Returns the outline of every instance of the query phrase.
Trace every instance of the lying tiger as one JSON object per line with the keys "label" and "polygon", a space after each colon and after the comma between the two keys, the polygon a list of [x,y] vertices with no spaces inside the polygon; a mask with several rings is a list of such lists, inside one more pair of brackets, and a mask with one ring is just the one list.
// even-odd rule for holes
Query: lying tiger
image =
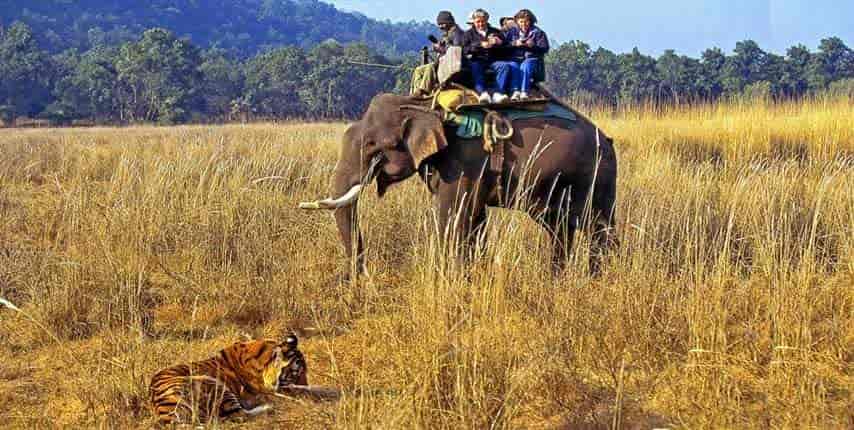
{"label": "lying tiger", "polygon": [[276,393],[291,385],[307,386],[307,367],[303,354],[297,349],[298,339],[291,334],[282,344],[271,340],[260,340],[236,343],[220,351],[218,355],[203,361],[177,365],[157,372],[151,380],[149,391],[154,414],[162,425],[200,423],[255,415],[271,408],[264,401],[266,396]]}

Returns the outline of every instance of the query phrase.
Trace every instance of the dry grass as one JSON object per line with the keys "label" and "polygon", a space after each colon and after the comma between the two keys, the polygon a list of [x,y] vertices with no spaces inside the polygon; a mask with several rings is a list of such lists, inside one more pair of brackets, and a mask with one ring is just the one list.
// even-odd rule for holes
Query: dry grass
{"label": "dry grass", "polygon": [[852,394],[854,350],[854,106],[848,100],[773,106],[728,106],[659,114],[641,111],[594,119],[617,140],[621,166],[618,210],[621,245],[599,279],[588,276],[582,240],[566,274],[555,280],[549,275],[547,238],[530,219],[508,211],[492,211],[489,244],[465,270],[440,254],[431,229],[428,193],[415,179],[397,187],[381,202],[372,196],[361,201],[371,274],[358,285],[339,285],[333,276],[343,259],[330,215],[295,211],[297,202],[326,194],[344,124],[0,131],[0,293],[46,328],[17,312],[0,308],[0,399],[7,406],[0,414],[4,426],[26,428],[51,426],[145,428],[154,424],[145,400],[148,379],[158,368],[207,356],[243,336],[277,336],[294,329],[303,335],[313,383],[342,387],[347,395],[337,403],[280,401],[274,413],[251,422],[248,427],[374,428],[849,428],[854,425]]}

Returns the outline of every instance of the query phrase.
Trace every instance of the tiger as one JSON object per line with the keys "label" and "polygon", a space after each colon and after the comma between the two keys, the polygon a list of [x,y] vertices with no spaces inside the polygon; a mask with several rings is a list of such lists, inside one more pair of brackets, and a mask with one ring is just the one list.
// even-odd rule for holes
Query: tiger
{"label": "tiger", "polygon": [[282,343],[272,340],[259,340],[236,343],[220,351],[218,355],[202,361],[176,365],[159,371],[152,377],[149,387],[149,393],[154,415],[161,425],[204,423],[242,417],[250,417],[269,410],[270,406],[264,402],[265,397],[284,390],[290,385],[308,386],[306,362],[302,352],[298,350],[298,338],[290,334]]}

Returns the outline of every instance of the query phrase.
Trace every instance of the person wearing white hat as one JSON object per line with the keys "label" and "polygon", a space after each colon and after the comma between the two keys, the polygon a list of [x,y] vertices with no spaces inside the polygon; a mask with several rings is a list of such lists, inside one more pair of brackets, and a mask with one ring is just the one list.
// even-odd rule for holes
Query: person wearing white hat
{"label": "person wearing white hat", "polygon": [[[463,53],[468,58],[474,81],[475,91],[479,94],[478,98],[481,103],[493,102],[498,103],[505,102],[509,97],[504,93],[510,88],[512,76],[510,63],[499,59],[499,53],[505,45],[501,31],[489,25],[489,13],[482,9],[476,9],[472,14],[473,27],[464,34]],[[496,75],[496,89],[491,99],[487,90],[485,75],[487,69],[493,70]]]}

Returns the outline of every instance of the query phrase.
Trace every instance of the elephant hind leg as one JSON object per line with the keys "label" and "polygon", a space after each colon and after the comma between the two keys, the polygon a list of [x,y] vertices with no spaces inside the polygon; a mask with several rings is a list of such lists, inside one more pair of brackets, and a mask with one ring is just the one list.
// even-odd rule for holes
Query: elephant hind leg
{"label": "elephant hind leg", "polygon": [[552,272],[559,275],[564,269],[572,248],[574,240],[575,231],[578,225],[579,215],[570,211],[564,211],[553,209],[545,213],[542,217],[538,217],[537,220],[550,235],[552,243]]}
{"label": "elephant hind leg", "polygon": [[573,246],[575,233],[580,224],[584,208],[584,194],[581,188],[574,189],[569,185],[557,188],[552,194],[552,198],[546,211],[539,216],[534,217],[550,235],[552,242],[552,269],[555,274],[561,273],[565,267]]}
{"label": "elephant hind leg", "polygon": [[618,246],[618,241],[615,228],[616,222],[615,210],[616,192],[616,183],[611,180],[606,181],[599,181],[594,189],[591,208],[591,221],[588,225],[591,233],[591,245],[590,272],[595,275],[600,273],[603,260],[612,250]]}

